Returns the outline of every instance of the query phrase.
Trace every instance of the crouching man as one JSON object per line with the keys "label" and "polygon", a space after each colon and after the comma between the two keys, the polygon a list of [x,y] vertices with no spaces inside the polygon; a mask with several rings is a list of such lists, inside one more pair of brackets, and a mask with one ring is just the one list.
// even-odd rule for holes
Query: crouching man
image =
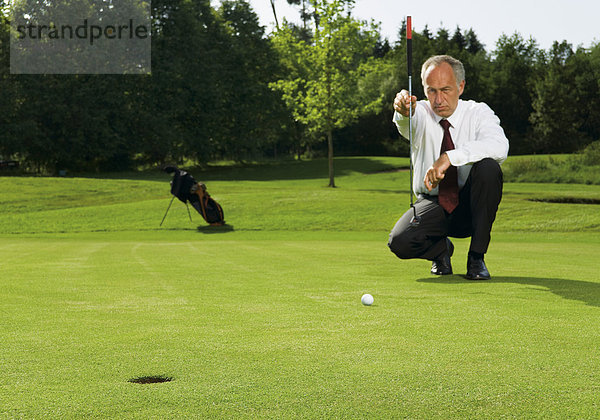
{"label": "crouching man", "polygon": [[448,237],[471,237],[467,263],[467,278],[473,280],[491,279],[484,260],[490,240],[490,233],[502,195],[503,177],[500,165],[507,157],[509,144],[497,116],[485,103],[460,100],[465,86],[464,67],[460,61],[446,55],[430,57],[422,66],[421,76],[427,100],[418,101],[405,90],[397,94],[394,103],[394,121],[403,137],[408,138],[409,130],[409,107],[412,107],[412,120],[413,140],[411,154],[414,169],[413,190],[418,197],[413,209],[409,209],[398,221],[391,231],[388,246],[401,259],[419,258],[432,261],[431,273],[438,275],[453,274],[451,262],[454,247]]}

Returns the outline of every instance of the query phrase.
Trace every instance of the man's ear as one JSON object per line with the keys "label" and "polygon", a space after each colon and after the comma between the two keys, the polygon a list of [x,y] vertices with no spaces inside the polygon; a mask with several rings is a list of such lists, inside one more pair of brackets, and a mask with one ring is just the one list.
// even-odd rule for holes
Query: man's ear
{"label": "man's ear", "polygon": [[462,80],[460,84],[459,85],[459,96],[462,95],[462,94],[464,90],[465,84],[465,80]]}

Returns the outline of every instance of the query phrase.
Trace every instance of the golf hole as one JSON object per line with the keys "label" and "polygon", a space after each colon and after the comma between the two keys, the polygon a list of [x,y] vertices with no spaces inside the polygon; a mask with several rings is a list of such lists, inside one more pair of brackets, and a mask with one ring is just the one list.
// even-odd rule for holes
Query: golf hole
{"label": "golf hole", "polygon": [[528,199],[528,201],[549,203],[570,204],[585,204],[600,205],[600,199],[587,198],[575,197],[558,197],[556,198],[536,198]]}
{"label": "golf hole", "polygon": [[131,383],[144,384],[148,384],[163,383],[172,381],[173,379],[172,377],[162,376],[141,376],[143,377],[138,377],[127,380]]}

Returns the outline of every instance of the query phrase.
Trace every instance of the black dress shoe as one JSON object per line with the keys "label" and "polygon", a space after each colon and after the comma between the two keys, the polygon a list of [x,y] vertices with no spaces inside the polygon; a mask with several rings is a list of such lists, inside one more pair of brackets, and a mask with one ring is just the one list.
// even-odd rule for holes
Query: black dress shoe
{"label": "black dress shoe", "polygon": [[446,239],[447,243],[447,251],[440,256],[432,262],[431,274],[438,275],[448,275],[452,274],[451,257],[453,253],[454,249],[452,242],[448,239]]}
{"label": "black dress shoe", "polygon": [[476,258],[468,255],[467,267],[467,271],[466,278],[470,280],[487,280],[491,278],[489,271],[488,271],[483,258]]}

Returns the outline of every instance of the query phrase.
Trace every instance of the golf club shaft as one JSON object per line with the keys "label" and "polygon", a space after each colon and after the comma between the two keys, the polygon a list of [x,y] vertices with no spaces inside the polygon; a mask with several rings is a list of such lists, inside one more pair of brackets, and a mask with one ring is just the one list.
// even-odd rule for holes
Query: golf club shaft
{"label": "golf club shaft", "polygon": [[411,16],[407,16],[406,38],[407,44],[407,61],[408,83],[410,101],[409,110],[409,149],[410,185],[410,204],[413,208],[413,173],[412,150],[412,20]]}

